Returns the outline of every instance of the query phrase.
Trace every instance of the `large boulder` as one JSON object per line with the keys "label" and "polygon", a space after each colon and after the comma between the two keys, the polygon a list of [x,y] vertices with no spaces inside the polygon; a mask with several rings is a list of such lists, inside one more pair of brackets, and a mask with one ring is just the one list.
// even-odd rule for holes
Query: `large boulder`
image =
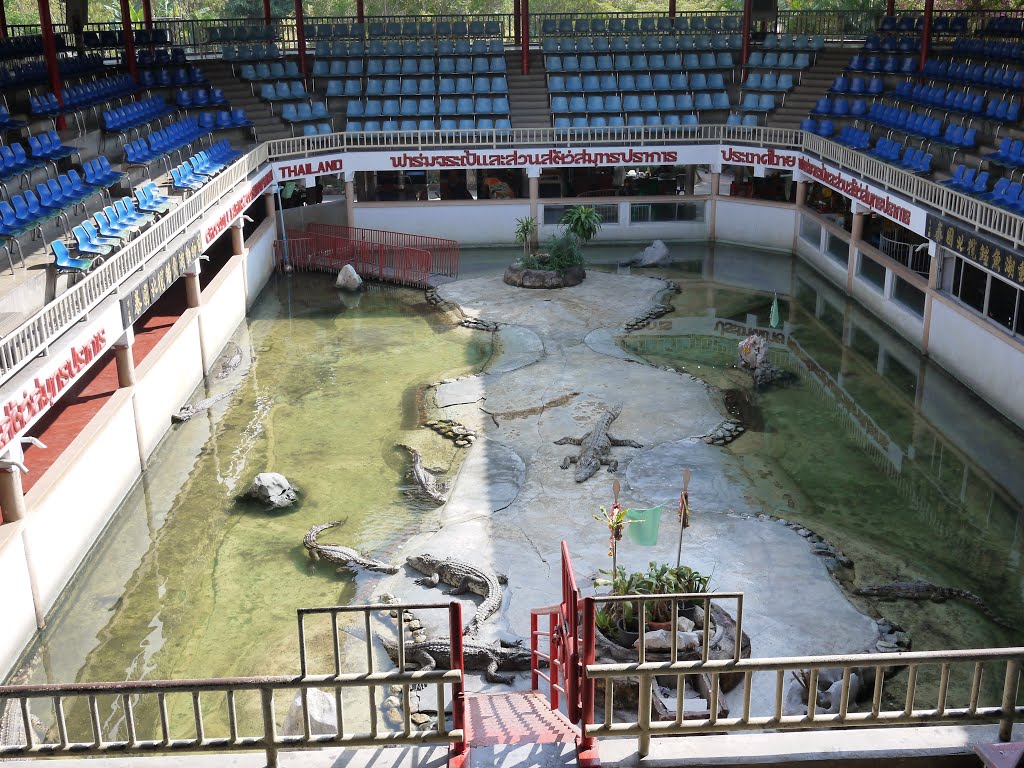
{"label": "large boulder", "polygon": [[297,491],[283,475],[274,472],[258,473],[244,497],[279,508],[283,508],[291,505],[298,499]]}
{"label": "large boulder", "polygon": [[336,282],[336,287],[344,290],[355,291],[360,290],[363,281],[351,264],[346,264],[339,272]]}
{"label": "large boulder", "polygon": [[[334,734],[338,731],[337,714],[334,696],[320,689],[310,688],[307,693],[307,710],[309,714],[311,736]],[[282,735],[292,736],[303,735],[304,731],[302,701],[302,695],[299,691],[292,701],[282,727]]]}
{"label": "large boulder", "polygon": [[670,257],[669,250],[663,241],[656,240],[632,260],[631,264],[640,267],[649,267],[661,265],[669,261]]}
{"label": "large boulder", "polygon": [[528,269],[518,266],[510,266],[504,274],[503,281],[507,284],[517,287],[554,289],[579,285],[585,278],[585,269],[581,266],[574,266],[562,271]]}

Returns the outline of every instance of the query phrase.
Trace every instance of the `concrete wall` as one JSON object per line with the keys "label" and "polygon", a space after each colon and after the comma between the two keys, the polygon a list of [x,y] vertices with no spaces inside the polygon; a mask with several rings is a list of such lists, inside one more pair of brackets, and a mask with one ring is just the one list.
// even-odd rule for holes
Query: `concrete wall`
{"label": "concrete wall", "polygon": [[791,252],[796,215],[795,207],[788,205],[778,205],[753,202],[749,200],[720,199],[716,200],[715,229],[715,241],[754,244],[761,248]]}
{"label": "concrete wall", "polygon": [[246,290],[242,256],[233,256],[202,292],[201,309],[199,329],[204,357],[204,370],[208,370],[240,322],[244,320],[246,312]]}
{"label": "concrete wall", "polygon": [[3,614],[3,629],[0,633],[0,677],[5,675],[10,665],[18,656],[36,630],[36,616],[32,597],[30,576],[22,534],[22,522],[15,522],[0,526],[0,591]]}
{"label": "concrete wall", "polygon": [[1020,343],[998,332],[982,319],[973,317],[967,309],[955,306],[949,299],[937,298],[932,302],[931,324],[928,345],[931,357],[1017,424],[1024,424],[1024,403],[1019,396],[1020,382],[1024,380],[1024,355]]}
{"label": "concrete wall", "polygon": [[199,309],[186,310],[136,370],[135,406],[142,457],[148,459],[164,437],[171,422],[171,414],[176,413],[203,379],[203,373],[200,346],[200,324]]}
{"label": "concrete wall", "polygon": [[472,203],[449,201],[402,203],[363,203],[354,205],[354,226],[372,229],[397,230],[405,233],[454,239],[465,245],[505,245],[514,243],[515,219],[530,216],[530,208],[528,200],[492,201],[470,202]]}
{"label": "concrete wall", "polygon": [[269,279],[274,269],[274,243],[277,236],[277,228],[274,220],[267,218],[261,224],[245,243],[246,252],[245,257],[246,307],[250,307],[255,301],[263,287]]}
{"label": "concrete wall", "polygon": [[26,495],[27,516],[23,522],[29,552],[34,553],[31,570],[42,612],[49,610],[117,507],[141,473],[131,391],[122,390],[115,393],[65,451],[60,462],[55,464]]}

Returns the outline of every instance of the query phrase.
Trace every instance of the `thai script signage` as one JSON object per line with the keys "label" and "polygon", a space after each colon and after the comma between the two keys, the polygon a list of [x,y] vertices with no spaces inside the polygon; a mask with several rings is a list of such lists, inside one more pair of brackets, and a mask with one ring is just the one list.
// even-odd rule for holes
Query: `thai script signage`
{"label": "thai script signage", "polygon": [[248,189],[232,201],[218,213],[206,219],[202,226],[204,233],[203,247],[209,246],[221,235],[234,220],[238,218],[253,201],[269,187],[274,177],[272,169],[252,183]]}
{"label": "thai script signage", "polygon": [[487,168],[510,167],[603,166],[642,164],[675,164],[679,158],[679,152],[672,150],[647,150],[627,148],[599,149],[495,150],[464,150],[453,152],[437,151],[392,153],[389,158],[392,168],[402,169],[453,168]]}
{"label": "thai script signage", "polygon": [[183,244],[156,266],[145,279],[121,299],[122,318],[125,328],[129,327],[179,278],[183,275],[202,253],[202,231],[197,231]]}
{"label": "thai script signage", "polygon": [[772,148],[766,149],[739,147],[725,147],[720,150],[722,162],[728,164],[762,166],[768,168],[786,168],[791,169],[796,168],[801,156],[795,152],[789,152]]}
{"label": "thai script signage", "polygon": [[922,224],[919,220],[920,211],[906,206],[902,200],[895,200],[883,192],[844,173],[833,170],[824,164],[801,158],[799,162],[800,171],[817,181],[863,204],[869,208],[901,224],[913,228],[915,232],[921,232],[916,227]]}
{"label": "thai script signage", "polygon": [[69,344],[61,349],[55,346],[43,365],[36,371],[0,407],[0,454],[30,427],[78,380],[122,333],[115,315],[119,307],[112,303],[100,316],[72,338]]}
{"label": "thai script signage", "polygon": [[927,219],[926,237],[941,246],[975,263],[1024,287],[1024,256],[973,231],[947,222],[932,214],[928,214]]}

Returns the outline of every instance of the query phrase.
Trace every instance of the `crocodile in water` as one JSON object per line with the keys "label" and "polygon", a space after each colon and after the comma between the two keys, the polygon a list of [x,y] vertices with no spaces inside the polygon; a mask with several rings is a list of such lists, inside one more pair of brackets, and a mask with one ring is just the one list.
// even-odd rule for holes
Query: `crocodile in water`
{"label": "crocodile in water", "polygon": [[198,413],[208,409],[218,402],[231,396],[237,388],[237,387],[230,390],[200,401],[192,405],[183,406],[176,414],[172,414],[172,421],[177,422],[186,422]]}
{"label": "crocodile in water", "polygon": [[577,456],[566,456],[561,465],[561,469],[566,469],[572,464],[576,464],[575,478],[576,482],[583,482],[595,474],[601,465],[607,465],[609,473],[618,469],[618,462],[609,456],[611,446],[641,448],[642,445],[631,440],[621,440],[613,438],[608,432],[610,425],[621,414],[621,405],[610,408],[601,415],[592,429],[581,438],[564,437],[554,442],[559,445],[570,444],[582,447]]}
{"label": "crocodile in water", "polygon": [[445,594],[456,595],[470,591],[485,598],[464,631],[464,636],[475,636],[481,624],[500,608],[503,596],[501,584],[508,582],[504,575],[486,571],[469,563],[451,558],[442,559],[430,554],[410,555],[407,559],[408,565],[426,575],[416,580],[417,584],[437,586],[440,581],[452,587]]}
{"label": "crocodile in water", "polygon": [[[497,670],[530,670],[531,650],[503,641],[496,645],[491,645],[469,640],[463,642],[464,665],[467,670],[484,671],[486,681],[511,685],[515,679],[515,674],[501,675]],[[420,642],[405,643],[406,661],[418,664],[421,671],[428,671],[436,668],[450,669],[451,642],[448,636]],[[398,653],[398,643],[389,639],[382,638],[385,649],[392,660],[397,663]]]}
{"label": "crocodile in water", "polygon": [[374,571],[385,573],[397,573],[399,568],[384,562],[363,556],[357,551],[351,548],[334,544],[318,544],[317,537],[323,530],[343,524],[339,521],[335,521],[314,526],[305,534],[303,543],[309,554],[315,560],[323,559],[340,564],[338,571],[355,566]]}
{"label": "crocodile in water", "polygon": [[446,487],[444,483],[439,483],[433,475],[423,466],[421,454],[413,448],[404,444],[399,444],[399,447],[403,448],[411,454],[413,461],[412,473],[417,484],[425,494],[438,503],[443,504],[447,502]]}
{"label": "crocodile in water", "polygon": [[901,581],[867,586],[856,589],[854,594],[884,599],[930,600],[936,602],[942,602],[951,598],[957,598],[970,602],[995,623],[1009,629],[1015,628],[1010,622],[994,613],[980,597],[972,592],[958,588],[938,586],[925,581]]}

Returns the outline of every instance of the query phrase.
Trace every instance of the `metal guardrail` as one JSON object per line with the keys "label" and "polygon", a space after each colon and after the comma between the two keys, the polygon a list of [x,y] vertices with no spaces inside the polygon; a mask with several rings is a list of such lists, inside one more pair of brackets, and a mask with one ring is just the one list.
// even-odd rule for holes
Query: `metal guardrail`
{"label": "metal guardrail", "polygon": [[[636,736],[640,757],[648,755],[651,737],[739,731],[824,730],[835,728],[981,723],[998,723],[1000,740],[1009,741],[1015,719],[1024,713],[1024,707],[1016,704],[1024,648],[834,655],[728,660],[675,661],[622,664],[587,664],[586,673],[588,684],[603,680],[607,694],[601,723],[586,726],[587,736]],[[658,677],[676,678],[677,685],[682,685],[685,676],[707,674],[712,678],[712,693],[718,690],[719,679],[725,674],[741,676],[737,697],[742,703],[740,715],[721,717],[713,705],[705,718],[687,719],[681,706],[673,721],[653,722],[651,711],[651,689]],[[837,678],[830,688],[833,712],[819,712],[817,702],[803,714],[787,714],[785,700],[786,672],[800,673],[808,691],[815,691],[815,703],[823,692],[819,685],[824,673]],[[639,702],[636,719],[615,721],[612,700],[615,680],[639,680]],[[755,674],[774,675],[774,700],[769,712],[754,712],[751,694]],[[982,677],[987,665],[1004,666],[1001,702],[997,705],[982,704]],[[905,667],[907,671],[905,695],[901,692],[902,707],[884,707],[885,677]],[[950,680],[964,667],[969,681],[966,701],[951,702]],[[870,692],[870,700],[863,712],[856,710],[853,692],[867,679],[862,690]],[[923,670],[938,673],[935,685],[920,682]],[[936,695],[923,705],[922,687]]]}
{"label": "metal guardrail", "polygon": [[[21,740],[17,743],[0,744],[0,758],[23,758],[43,756],[265,751],[268,768],[276,768],[279,749],[305,748],[450,744],[454,754],[465,750],[461,604],[454,602],[447,604],[377,604],[298,610],[300,669],[299,676],[265,676],[196,680],[175,680],[0,686],[0,712],[20,716]],[[403,620],[393,621],[398,650],[397,670],[375,671],[372,617],[410,610],[445,610],[453,644],[451,670],[406,671],[406,640]],[[328,674],[311,674],[306,641],[309,619],[326,616],[333,639]],[[362,671],[344,671],[341,616],[354,615],[364,634],[366,668]],[[411,721],[410,690],[434,687],[438,717],[436,727],[416,728]],[[388,696],[393,685],[399,687],[404,714],[401,723],[382,729],[378,723],[378,687]],[[331,690],[334,698],[334,730],[324,734],[323,712],[313,728],[308,693],[313,689]],[[280,733],[277,694],[299,692],[301,721],[286,723],[301,733]],[[345,701],[344,693],[366,692],[365,706],[359,713],[368,726],[365,732],[346,722],[346,703],[351,724],[352,701]],[[172,718],[169,704],[189,699],[189,735]],[[258,717],[246,718],[239,715],[247,694],[258,696]],[[453,728],[449,728],[444,714],[446,688],[451,695]],[[41,715],[50,726],[47,735],[38,736],[35,725]]]}
{"label": "metal guardrail", "polygon": [[0,383],[5,382],[38,355],[45,353],[49,345],[83,318],[134,273],[144,268],[147,261],[162,252],[172,240],[183,233],[206,213],[214,208],[231,190],[264,164],[267,158],[265,146],[261,145],[240,159],[199,191],[176,206],[157,224],[135,239],[72,287],[5,336],[0,343]]}

